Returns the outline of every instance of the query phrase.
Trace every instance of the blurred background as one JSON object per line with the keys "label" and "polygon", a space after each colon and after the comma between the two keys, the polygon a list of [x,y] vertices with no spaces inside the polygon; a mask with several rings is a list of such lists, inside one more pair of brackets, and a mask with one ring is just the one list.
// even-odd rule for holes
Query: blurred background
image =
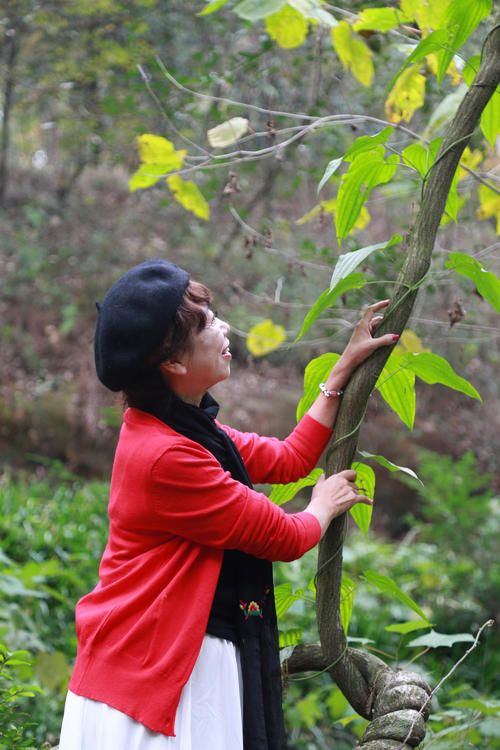
{"label": "blurred background", "polygon": [[[157,0],[44,2],[7,0],[0,10],[0,292],[0,402],[1,506],[0,639],[9,651],[27,649],[32,658],[15,672],[15,680],[41,686],[45,693],[20,706],[17,730],[1,747],[33,747],[56,742],[64,695],[76,644],[73,625],[74,602],[94,585],[106,534],[106,493],[122,412],[121,402],[96,379],[93,361],[95,306],[115,279],[134,264],[155,256],[177,262],[210,287],[218,313],[232,324],[233,376],[213,391],[221,404],[221,420],[241,429],[283,436],[293,427],[305,367],[312,357],[342,349],[364,305],[388,296],[404,256],[404,242],[367,260],[368,285],[345,296],[295,344],[305,314],[328,283],[339,252],[332,213],[321,209],[308,221],[307,214],[318,204],[317,187],[329,160],[341,156],[357,137],[383,129],[385,89],[404,57],[379,34],[365,35],[374,57],[375,77],[367,88],[346,71],[328,41],[329,30],[316,25],[299,48],[285,49],[271,39],[262,24],[245,21],[231,11],[233,3],[211,15],[199,16],[200,2],[167,3]],[[345,550],[347,574],[353,579],[376,564],[418,601],[441,633],[474,633],[485,620],[500,613],[500,575],[497,540],[500,529],[500,328],[497,314],[469,281],[445,269],[448,251],[469,252],[497,275],[500,267],[497,215],[481,210],[474,179],[466,174],[459,184],[459,198],[464,204],[457,223],[450,221],[440,229],[431,272],[421,290],[409,326],[424,347],[444,357],[482,395],[482,403],[447,388],[417,383],[417,409],[413,432],[403,425],[377,394],[371,397],[359,447],[414,469],[425,482],[423,489],[377,468],[376,509],[368,539],[353,530]],[[499,635],[497,625],[435,708],[434,747],[500,747]],[[287,697],[291,748],[351,747],[362,726],[324,675],[315,682],[289,683]],[[145,132],[163,136],[188,153],[194,180],[211,208],[208,222],[181,207],[161,179],[149,189],[130,191],[128,182],[140,164],[136,138]],[[319,129],[263,160],[241,160],[196,170],[196,156],[208,149],[207,130],[233,117],[247,117],[254,133],[249,150],[274,144],[277,130],[307,123],[306,118],[353,113],[368,119]],[[409,171],[373,192],[367,204],[369,216],[343,244],[341,253],[408,233],[418,209],[420,184]],[[369,640],[398,663],[412,660],[417,653],[383,628],[403,616],[400,603],[382,602],[361,582],[350,631]],[[440,104],[458,90],[448,76],[440,85],[428,83],[425,100],[408,127],[428,139],[440,136],[449,116],[433,117]],[[265,356],[254,356],[246,346],[247,331],[266,318],[285,328],[286,342]],[[287,614],[287,627],[299,627],[307,639],[316,639],[313,604],[305,596]],[[306,587],[314,575],[314,554],[277,572],[278,581]],[[464,648],[432,649],[422,670],[435,682]],[[498,174],[498,153],[477,134],[470,146],[482,155],[480,171]],[[489,25],[485,22],[470,41],[470,55],[479,51]],[[399,152],[414,139],[401,128],[392,139],[393,148]],[[337,185],[329,181],[320,196],[333,200]],[[0,723],[13,712],[0,703]],[[355,12],[366,4],[350,1],[348,11]],[[294,119],[276,112],[305,114]],[[476,706],[458,705],[474,697]],[[460,736],[448,728],[462,724]]]}

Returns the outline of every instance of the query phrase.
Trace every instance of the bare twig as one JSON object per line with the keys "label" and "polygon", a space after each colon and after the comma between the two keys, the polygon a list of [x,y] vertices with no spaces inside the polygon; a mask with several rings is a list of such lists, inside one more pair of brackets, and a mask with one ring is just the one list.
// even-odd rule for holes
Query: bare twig
{"label": "bare twig", "polygon": [[324,272],[326,271],[330,273],[332,269],[330,266],[316,263],[299,258],[285,251],[264,244],[266,240],[265,236],[246,223],[240,216],[234,207],[230,205],[229,209],[232,216],[243,228],[253,236],[257,238],[263,243],[262,246],[265,251],[271,254],[280,255],[284,257],[288,262],[296,264],[300,266],[309,267]]}
{"label": "bare twig", "polygon": [[453,666],[449,672],[442,678],[438,684],[432,691],[424,703],[415,717],[404,740],[397,750],[404,750],[406,744],[411,735],[419,716],[422,715],[428,705],[434,696],[441,688],[445,681],[455,672],[458,667],[478,645],[480,637],[485,628],[494,626],[494,619],[489,619],[481,626],[477,633],[473,644]]}

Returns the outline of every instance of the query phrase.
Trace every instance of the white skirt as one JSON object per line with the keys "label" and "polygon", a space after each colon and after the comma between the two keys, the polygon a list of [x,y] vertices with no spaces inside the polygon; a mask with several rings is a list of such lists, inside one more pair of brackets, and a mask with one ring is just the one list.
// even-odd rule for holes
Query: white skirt
{"label": "white skirt", "polygon": [[175,738],[152,731],[123,713],[103,703],[68,692],[61,731],[59,750],[243,750],[242,719],[242,684],[241,669],[238,649],[229,641],[206,635],[192,673],[182,692],[175,720]]}

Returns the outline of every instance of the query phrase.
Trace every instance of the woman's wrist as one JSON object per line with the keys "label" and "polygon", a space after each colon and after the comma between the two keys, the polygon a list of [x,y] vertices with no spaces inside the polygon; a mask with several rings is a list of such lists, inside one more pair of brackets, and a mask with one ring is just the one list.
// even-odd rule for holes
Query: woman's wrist
{"label": "woman's wrist", "polygon": [[330,390],[339,390],[345,387],[356,367],[346,359],[343,359],[344,355],[342,355],[332,369],[325,383],[326,387]]}

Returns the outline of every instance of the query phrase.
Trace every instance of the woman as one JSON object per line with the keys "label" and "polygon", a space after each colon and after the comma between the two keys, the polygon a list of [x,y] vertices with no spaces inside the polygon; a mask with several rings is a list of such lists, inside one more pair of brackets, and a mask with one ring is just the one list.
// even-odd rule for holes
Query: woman
{"label": "woman", "polygon": [[315,465],[332,434],[341,390],[356,367],[377,347],[392,344],[396,337],[389,335],[374,339],[370,333],[381,317],[374,315],[388,300],[369,307],[307,414],[285,441],[239,432],[216,422],[217,405],[207,390],[230,375],[229,326],[211,311],[209,291],[176,265],[157,258],[133,267],[112,286],[99,309],[95,338],[96,371],[102,383],[113,391],[123,391],[127,404],[114,462],[109,501],[109,539],[100,564],[98,585],[76,607],[78,654],[68,693],[59,750],[243,750],[278,750],[284,746],[281,709],[280,674],[271,561],[296,559],[315,546],[333,518],[357,502],[372,503],[356,488],[354,471],[345,471],[317,482],[306,511],[289,515],[252,488],[252,483],[287,483],[306,475]]}

